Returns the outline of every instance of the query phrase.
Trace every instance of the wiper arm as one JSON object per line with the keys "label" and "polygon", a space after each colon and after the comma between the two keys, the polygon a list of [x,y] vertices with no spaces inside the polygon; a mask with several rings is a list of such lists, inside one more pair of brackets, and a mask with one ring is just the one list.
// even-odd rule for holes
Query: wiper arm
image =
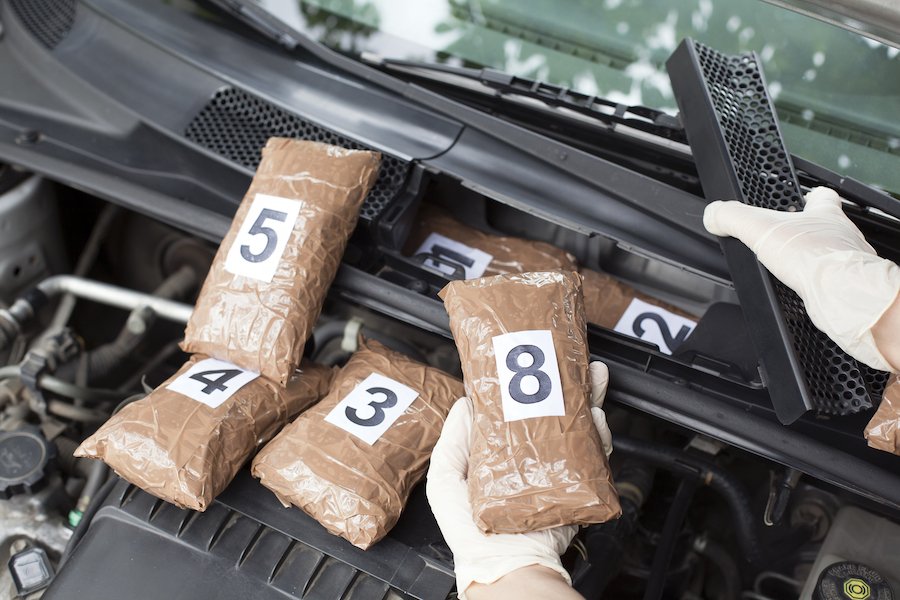
{"label": "wiper arm", "polygon": [[416,61],[386,58],[364,52],[360,58],[368,64],[390,71],[403,72],[417,77],[439,82],[452,84],[452,78],[481,86],[483,93],[495,96],[510,96],[537,100],[552,108],[563,108],[605,122],[618,123],[683,142],[684,138],[683,129],[678,118],[661,111],[642,106],[630,106],[541,81],[513,75],[491,68],[473,68],[422,61]]}
{"label": "wiper arm", "polygon": [[251,1],[243,0],[207,0],[212,4],[223,10],[236,19],[287,49],[293,51],[304,45],[300,38],[301,34]]}

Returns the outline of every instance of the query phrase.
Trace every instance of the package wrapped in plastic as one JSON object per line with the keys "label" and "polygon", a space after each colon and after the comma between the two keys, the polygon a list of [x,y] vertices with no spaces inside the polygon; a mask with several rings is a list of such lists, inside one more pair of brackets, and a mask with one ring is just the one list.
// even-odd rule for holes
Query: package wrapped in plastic
{"label": "package wrapped in plastic", "polygon": [[228,363],[198,355],[193,357],[173,376],[147,396],[124,407],[81,444],[74,455],[103,460],[120,476],[151,494],[182,507],[203,511],[230,482],[257,447],[272,437],[286,422],[326,394],[336,369],[304,361],[301,370],[294,373],[285,389],[258,375]]}
{"label": "package wrapped in plastic", "polygon": [[379,541],[397,522],[414,484],[421,479],[450,407],[463,393],[463,383],[440,370],[421,364],[374,341],[363,343],[337,375],[326,398],[283,429],[281,433],[261,450],[253,462],[252,473],[286,505],[294,504],[315,518],[329,531],[364,549]]}
{"label": "package wrapped in plastic", "polygon": [[893,375],[885,389],[880,405],[866,427],[864,432],[869,446],[881,450],[895,454],[900,455],[900,375]]}
{"label": "package wrapped in plastic", "polygon": [[421,209],[412,232],[405,247],[407,253],[428,266],[438,269],[454,279],[469,279],[515,272],[558,270],[572,271],[576,269],[575,258],[563,250],[550,244],[516,237],[492,235],[460,223],[443,209],[427,205]]}
{"label": "package wrapped in plastic", "polygon": [[381,156],[374,152],[354,151],[319,143],[272,137],[263,149],[260,165],[212,264],[187,326],[182,347],[188,353],[198,353],[229,361],[284,385],[298,363],[343,255],[348,240],[357,223],[360,208],[377,175]]}
{"label": "package wrapped in plastic", "polygon": [[618,498],[603,448],[590,414],[589,352],[587,347],[581,275],[558,271],[503,275],[475,280],[451,282],[441,291],[460,356],[466,390],[473,403],[475,416],[468,474],[469,495],[476,524],[485,533],[523,533],[563,525],[605,522],[620,515]]}

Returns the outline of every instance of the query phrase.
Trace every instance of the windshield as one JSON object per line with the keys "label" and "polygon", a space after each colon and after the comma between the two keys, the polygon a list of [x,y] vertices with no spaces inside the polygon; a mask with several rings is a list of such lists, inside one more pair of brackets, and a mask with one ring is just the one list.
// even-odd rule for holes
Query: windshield
{"label": "windshield", "polygon": [[726,53],[756,51],[763,62],[770,92],[776,103],[788,147],[793,152],[833,170],[895,192],[900,192],[900,126],[896,117],[900,103],[900,62],[898,50],[813,19],[764,3],[745,0],[447,0],[260,0],[260,5],[291,26],[336,49],[352,55],[366,50],[387,57],[496,68],[512,74],[541,80],[630,105],[643,105],[675,114],[678,110],[663,63],[684,36],[692,37]]}

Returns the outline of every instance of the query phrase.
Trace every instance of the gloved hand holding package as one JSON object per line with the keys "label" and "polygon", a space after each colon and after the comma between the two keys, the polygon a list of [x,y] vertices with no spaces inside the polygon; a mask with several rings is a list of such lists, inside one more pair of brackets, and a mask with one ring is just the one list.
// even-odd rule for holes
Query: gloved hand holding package
{"label": "gloved hand holding package", "polygon": [[201,353],[239,365],[284,385],[299,363],[306,342],[319,315],[326,293],[337,271],[348,240],[355,227],[362,203],[377,175],[380,158],[378,153],[348,150],[319,143],[271,137],[263,150],[261,163],[212,264],[187,326],[182,347],[188,353]]}
{"label": "gloved hand holding package", "polygon": [[326,394],[336,369],[305,362],[284,389],[258,375],[222,361],[195,355],[173,376],[146,397],[127,405],[115,414],[76,450],[75,456],[101,459],[123,478],[154,495],[182,507],[203,511],[231,481],[256,448],[267,440],[291,418]]}
{"label": "gloved hand holding package", "polygon": [[475,410],[468,476],[469,496],[476,525],[485,533],[524,533],[564,525],[599,523],[619,516],[620,508],[607,460],[589,409],[590,386],[581,276],[573,272],[538,272],[452,282],[441,291],[461,359],[466,389]]}
{"label": "gloved hand holding package", "polygon": [[422,477],[450,407],[463,393],[462,383],[439,370],[419,363],[370,340],[364,343],[339,372],[326,398],[293,422],[260,451],[253,463],[252,473],[286,505],[293,504],[315,518],[329,531],[364,549],[379,541],[396,523],[415,483]]}
{"label": "gloved hand holding package", "polygon": [[555,270],[576,270],[575,258],[567,252],[548,243],[509,236],[500,236],[482,232],[459,222],[444,210],[426,205],[419,213],[416,226],[413,230],[406,245],[407,253],[454,279],[469,279],[509,273]]}
{"label": "gloved hand holding package", "polygon": [[[533,565],[543,566],[556,572],[567,582],[571,583],[570,578],[560,559],[578,530],[577,526],[565,525],[528,533],[514,534],[484,534],[478,529],[473,519],[467,484],[470,451],[473,437],[473,408],[470,398],[461,398],[450,411],[438,442],[435,446],[428,472],[427,489],[428,499],[445,540],[452,551],[459,598],[465,598],[467,589],[474,582],[489,584],[518,569]],[[608,370],[604,362],[590,362],[591,396],[591,414],[607,457],[613,452],[612,436],[602,407],[608,383]]]}

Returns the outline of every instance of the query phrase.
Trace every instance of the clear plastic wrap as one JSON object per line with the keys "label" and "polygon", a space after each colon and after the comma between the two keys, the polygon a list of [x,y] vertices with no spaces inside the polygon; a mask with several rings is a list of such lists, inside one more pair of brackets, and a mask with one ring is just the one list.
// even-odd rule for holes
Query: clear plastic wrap
{"label": "clear plastic wrap", "polygon": [[567,252],[548,243],[507,236],[498,236],[483,232],[459,222],[442,209],[426,205],[421,210],[405,247],[405,252],[452,276],[467,279],[516,272],[559,270],[576,270],[575,258]]}
{"label": "clear plastic wrap", "polygon": [[[256,448],[274,435],[287,421],[326,394],[336,369],[305,362],[284,388],[252,373],[244,375],[236,369],[215,365],[205,372],[199,371],[191,378],[188,370],[201,368],[207,357],[194,356],[174,375],[146,397],[127,405],[114,415],[76,449],[75,456],[101,459],[123,478],[154,495],[182,507],[203,511],[230,482]],[[207,396],[231,393],[215,408],[202,395],[207,388],[213,392]],[[202,399],[196,399],[169,388],[185,382],[194,387],[187,393]]]}
{"label": "clear plastic wrap", "polygon": [[261,163],[212,264],[187,326],[182,347],[187,353],[200,353],[234,363],[284,385],[299,362],[306,342],[319,315],[326,293],[339,267],[346,244],[355,227],[362,202],[376,178],[380,162],[379,153],[347,150],[319,143],[272,137],[263,149]]}
{"label": "clear plastic wrap", "polygon": [[605,522],[620,515],[619,503],[603,448],[589,410],[590,387],[581,276],[573,272],[537,272],[452,282],[441,291],[462,363],[466,391],[474,403],[475,417],[468,475],[469,493],[476,525],[485,533],[523,533],[563,525]]}
{"label": "clear plastic wrap", "polygon": [[900,375],[893,375],[885,389],[881,402],[876,412],[867,425],[864,432],[869,446],[881,450],[895,454],[900,456]]}
{"label": "clear plastic wrap", "polygon": [[327,397],[288,426],[258,453],[251,472],[286,505],[294,504],[316,519],[329,531],[364,549],[377,542],[394,526],[404,507],[412,487],[421,479],[450,407],[463,393],[462,382],[439,370],[416,362],[373,341],[364,343],[337,375]]}

